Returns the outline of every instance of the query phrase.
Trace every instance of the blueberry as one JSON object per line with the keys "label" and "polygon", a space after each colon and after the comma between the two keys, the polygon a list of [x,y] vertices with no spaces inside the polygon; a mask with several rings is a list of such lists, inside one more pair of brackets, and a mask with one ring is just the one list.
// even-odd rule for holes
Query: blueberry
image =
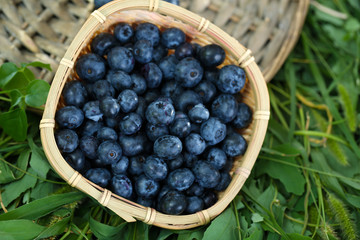
{"label": "blueberry", "polygon": [[230,174],[227,172],[220,172],[221,176],[219,184],[214,188],[214,190],[219,191],[223,191],[227,188],[231,181],[232,180]]}
{"label": "blueberry", "polygon": [[212,115],[219,118],[222,122],[227,123],[231,121],[236,117],[238,110],[238,103],[234,96],[229,94],[222,94],[216,98],[213,102],[211,106]]}
{"label": "blueberry", "polygon": [[92,52],[101,56],[106,55],[109,50],[110,49],[116,45],[116,40],[114,36],[112,34],[108,33],[100,33],[93,39],[90,45],[91,49]]}
{"label": "blueberry", "polygon": [[112,1],[113,0],[94,0],[95,8],[96,9],[97,9],[106,4]]}
{"label": "blueberry", "polygon": [[129,157],[138,155],[144,151],[144,146],[146,142],[146,137],[141,134],[128,136],[126,135],[121,134],[119,137],[119,142],[123,151],[123,153],[125,156],[129,156]]}
{"label": "blueberry", "polygon": [[85,177],[92,182],[100,186],[101,187],[105,188],[108,184],[111,178],[111,174],[107,169],[101,168],[92,168],[86,172]]}
{"label": "blueberry", "polygon": [[162,45],[166,47],[166,48],[173,49],[177,48],[180,44],[185,42],[186,38],[185,33],[181,30],[177,28],[169,28],[162,32],[161,39],[161,41]]}
{"label": "blueberry", "polygon": [[139,131],[142,125],[142,119],[140,115],[136,113],[131,113],[127,115],[120,121],[119,128],[122,133],[127,135],[131,135]]}
{"label": "blueberry", "polygon": [[149,104],[153,102],[158,98],[159,94],[159,93],[158,89],[148,89],[148,91],[144,94],[144,98],[147,104]]}
{"label": "blueberry", "polygon": [[122,117],[121,114],[119,114],[114,118],[105,118],[104,121],[105,125],[110,128],[113,128],[115,130],[117,129],[118,123]]}
{"label": "blueberry", "polygon": [[179,168],[181,169],[177,169],[169,173],[169,175],[167,179],[167,184],[172,188],[179,191],[183,191],[189,188],[193,183],[195,179],[195,177],[191,170],[190,170],[187,168]]}
{"label": "blueberry", "polygon": [[183,89],[175,80],[171,80],[163,83],[161,90],[161,94],[164,96],[171,97],[173,99],[175,99],[178,93],[183,91]]}
{"label": "blueberry", "polygon": [[147,108],[145,114],[147,121],[153,124],[158,125],[168,125],[174,120],[175,114],[175,110],[172,104],[169,103],[164,101],[155,101],[150,104]]}
{"label": "blueberry", "polygon": [[120,105],[117,100],[113,98],[110,96],[106,97],[104,97],[101,101],[100,99],[99,107],[104,116],[110,118],[115,118],[118,114],[120,111]]}
{"label": "blueberry", "polygon": [[103,123],[99,121],[86,120],[83,125],[80,134],[83,136],[94,136],[103,125]]}
{"label": "blueberry", "polygon": [[129,160],[126,156],[122,156],[118,161],[114,162],[111,164],[111,168],[113,175],[125,174],[129,166]]}
{"label": "blueberry", "polygon": [[218,118],[210,117],[209,120],[205,121],[201,126],[200,131],[201,136],[207,141],[209,145],[215,145],[223,141],[226,136],[226,125],[221,122]]}
{"label": "blueberry", "polygon": [[125,198],[129,198],[132,196],[133,192],[133,188],[131,180],[125,175],[117,175],[113,177],[111,181],[111,187],[114,193],[120,196]]}
{"label": "blueberry", "polygon": [[171,124],[169,128],[171,134],[176,136],[180,138],[183,138],[189,135],[191,130],[191,124],[189,119],[184,113],[180,112],[176,112],[174,120]]}
{"label": "blueberry", "polygon": [[78,75],[81,79],[86,81],[90,83],[92,83],[103,78],[105,76],[106,72],[106,68],[104,59],[98,55],[96,54],[91,53],[83,55],[82,56],[78,58],[75,68],[76,71]]}
{"label": "blueberry", "polygon": [[88,102],[84,105],[83,110],[84,114],[86,118],[97,122],[98,121],[103,118],[103,114],[100,109],[100,102],[98,101],[91,101],[89,102]]}
{"label": "blueberry", "polygon": [[122,90],[129,89],[133,88],[134,83],[132,77],[131,79],[130,75],[123,71],[119,70],[110,70],[106,76],[106,80],[113,86],[116,91],[120,91]]}
{"label": "blueberry", "polygon": [[149,40],[143,39],[141,39],[136,42],[133,47],[133,54],[136,61],[142,64],[143,64],[147,63],[151,61],[153,57],[153,48],[152,44]]}
{"label": "blueberry", "polygon": [[62,128],[74,129],[77,128],[83,123],[84,119],[84,113],[78,108],[74,106],[65,106],[57,111],[56,114],[55,119],[58,125]]}
{"label": "blueberry", "polygon": [[163,185],[160,190],[157,196],[157,201],[158,205],[163,196],[165,196],[168,192],[172,190],[168,185]]}
{"label": "blueberry", "polygon": [[101,127],[97,132],[97,139],[102,142],[108,140],[117,141],[118,136],[116,132],[113,128],[105,127]]}
{"label": "blueberry", "polygon": [[84,170],[85,166],[85,157],[81,150],[80,149],[76,149],[76,150],[72,152],[65,155],[64,158],[72,168],[73,168],[77,171],[80,171]]}
{"label": "blueberry", "polygon": [[135,111],[138,114],[144,119],[145,119],[145,113],[147,106],[145,99],[142,97],[138,97],[138,106]]}
{"label": "blueberry", "polygon": [[132,38],[134,34],[133,28],[128,24],[126,23],[120,23],[116,25],[114,29],[114,35],[117,40],[122,44],[128,43]]}
{"label": "blueberry", "polygon": [[84,105],[87,100],[88,94],[85,87],[82,82],[75,80],[76,81],[71,81],[66,83],[64,87],[62,95],[63,95],[65,104],[69,106],[72,105],[80,108]]}
{"label": "blueberry", "polygon": [[147,198],[151,198],[155,197],[158,193],[160,189],[160,184],[156,181],[147,177],[148,176],[142,175],[138,177],[135,183],[135,188],[136,192],[138,195],[139,196]]}
{"label": "blueberry", "polygon": [[202,100],[205,104],[208,103],[214,99],[217,93],[216,87],[212,82],[208,81],[202,81],[204,82],[200,82],[194,89],[196,93],[198,93]]}
{"label": "blueberry", "polygon": [[214,84],[216,84],[219,74],[219,69],[215,68],[210,68],[212,69],[206,69],[204,72],[204,78],[205,80],[210,82]]}
{"label": "blueberry", "polygon": [[168,159],[167,163],[169,170],[173,171],[174,170],[179,168],[183,165],[184,161],[184,159],[182,155],[183,154],[179,154],[175,159],[169,160]]}
{"label": "blueberry", "polygon": [[159,211],[160,211],[166,214],[174,215],[178,215],[184,212],[186,208],[187,204],[186,198],[185,195],[175,190],[170,190],[172,191],[167,192],[161,199],[159,203]]}
{"label": "blueberry", "polygon": [[101,100],[103,98],[107,96],[113,96],[113,94],[115,91],[109,82],[105,80],[97,80],[93,85],[93,94],[97,100]]}
{"label": "blueberry", "polygon": [[194,165],[198,160],[197,156],[186,151],[183,154],[185,165],[186,167],[191,168],[194,166]]}
{"label": "blueberry", "polygon": [[231,133],[227,136],[226,137],[222,144],[222,149],[226,154],[227,156],[231,157],[235,157],[241,155],[242,155],[245,153],[247,146],[246,140],[239,134],[235,132],[234,132],[232,133]]}
{"label": "blueberry", "polygon": [[200,155],[205,150],[206,146],[206,142],[199,134],[195,133],[190,133],[185,139],[185,144],[184,142],[187,151],[192,154],[196,155]]}
{"label": "blueberry", "polygon": [[215,44],[212,44],[204,46],[200,49],[198,57],[202,65],[207,68],[214,67],[221,65],[225,59],[225,53],[224,49],[220,46]]}
{"label": "blueberry", "polygon": [[181,60],[187,57],[193,57],[194,53],[194,48],[192,44],[186,42],[181,44],[176,48],[174,56],[179,60]]}
{"label": "blueberry", "polygon": [[60,151],[67,153],[73,152],[78,146],[79,145],[79,141],[78,136],[75,131],[68,129],[62,129],[64,130],[60,130],[55,133],[55,139],[58,147]]}
{"label": "blueberry", "polygon": [[127,89],[127,90],[122,91],[119,95],[117,99],[120,105],[122,112],[127,113],[134,111],[138,106],[138,97],[136,93],[132,90]]}
{"label": "blueberry", "polygon": [[137,95],[141,95],[145,93],[147,89],[147,86],[146,81],[142,75],[135,73],[131,75],[131,77],[133,84],[131,90],[133,90]]}
{"label": "blueberry", "polygon": [[193,170],[194,174],[199,185],[205,188],[213,188],[217,186],[219,184],[220,180],[220,174],[218,170],[217,170],[209,164],[204,161],[197,161],[194,165]]}
{"label": "blueberry", "polygon": [[223,168],[225,165],[227,161],[227,157],[225,153],[225,152],[218,148],[211,148],[207,156],[207,162],[215,168],[219,170]]}
{"label": "blueberry", "polygon": [[143,166],[145,162],[146,158],[140,155],[141,156],[135,156],[130,158],[129,168],[128,169],[129,173],[133,175],[139,175],[143,173]]}
{"label": "blueberry", "polygon": [[191,132],[197,133],[200,134],[200,132],[201,124],[197,124],[193,123],[191,125]]}
{"label": "blueberry", "polygon": [[216,81],[217,86],[220,91],[224,93],[234,94],[239,92],[244,86],[245,85],[246,77],[245,71],[241,68],[235,65],[228,65],[219,70],[219,74],[218,81]]}
{"label": "blueberry", "polygon": [[188,87],[188,88],[196,86],[201,80],[203,76],[203,69],[200,64],[199,61],[194,58],[190,57],[188,57],[183,59],[176,65],[175,72],[175,77],[176,81],[180,83],[183,87]]}
{"label": "blueberry", "polygon": [[148,122],[146,125],[146,132],[147,136],[150,140],[154,142],[157,138],[162,137],[160,136],[168,135],[169,133],[168,127],[165,125],[155,125]]}
{"label": "blueberry", "polygon": [[83,152],[87,158],[91,159],[95,159],[97,158],[97,154],[98,142],[97,138],[96,138],[92,136],[83,136],[80,140],[80,148]]}
{"label": "blueberry", "polygon": [[135,65],[135,61],[134,57],[132,53],[129,49],[122,47],[113,47],[109,52],[107,56],[107,60],[109,65],[111,69],[116,70],[121,70],[128,73],[132,71]]}
{"label": "blueberry", "polygon": [[166,57],[162,59],[161,59],[158,65],[161,70],[163,74],[163,78],[166,79],[173,79],[175,76],[175,70],[176,66],[179,62],[175,56],[174,55],[170,55]]}
{"label": "blueberry", "polygon": [[156,181],[160,181],[165,179],[167,175],[168,171],[168,168],[165,162],[160,158],[154,155],[150,155],[152,156],[147,157],[145,162],[143,166],[143,169],[146,176]]}
{"label": "blueberry", "polygon": [[224,167],[223,166],[222,171],[226,172],[230,172],[232,170],[233,166],[233,158],[228,158],[226,163]]}
{"label": "blueberry", "polygon": [[188,114],[191,121],[195,123],[201,123],[209,119],[210,114],[207,108],[202,104],[197,104],[191,110],[190,109]]}
{"label": "blueberry", "polygon": [[179,0],[164,0],[167,2],[171,3],[175,5],[178,5],[179,7]]}
{"label": "blueberry", "polygon": [[186,90],[178,96],[175,100],[175,107],[180,111],[185,112],[189,110],[194,106],[200,103],[202,103],[201,97],[195,92],[191,90]]}
{"label": "blueberry", "polygon": [[204,202],[200,197],[194,196],[190,196],[192,197],[187,197],[187,203],[188,203],[185,211],[186,213],[191,214],[198,212],[202,210],[203,210],[204,206]]}
{"label": "blueberry", "polygon": [[157,26],[153,24],[149,23],[142,23],[137,26],[135,33],[135,41],[141,40],[144,39],[150,41],[154,47],[155,46],[158,45],[160,41],[160,32]]}
{"label": "blueberry", "polygon": [[202,46],[197,43],[192,43],[194,51],[194,54],[197,59],[199,54],[199,53]]}
{"label": "blueberry", "polygon": [[154,204],[154,202],[152,198],[150,198],[138,197],[136,200],[137,203],[145,207],[152,207]]}
{"label": "blueberry", "polygon": [[195,182],[190,188],[186,190],[186,194],[189,196],[196,196],[200,197],[204,192],[204,188],[197,183]]}
{"label": "blueberry", "polygon": [[207,191],[201,196],[204,202],[204,208],[206,209],[212,206],[217,202],[218,198],[216,194],[212,191],[209,190]]}
{"label": "blueberry", "polygon": [[182,143],[178,137],[169,135],[165,135],[161,137],[160,137],[155,141],[154,146],[154,153],[156,154],[160,157],[167,160],[176,158],[181,152],[182,150]]}
{"label": "blueberry", "polygon": [[234,126],[239,129],[247,127],[250,123],[252,119],[252,112],[249,106],[244,103],[240,103],[238,106],[238,110],[235,118],[232,123],[233,123]]}
{"label": "blueberry", "polygon": [[97,151],[98,158],[105,164],[103,165],[110,165],[115,162],[116,162],[121,158],[122,154],[122,150],[119,144],[118,144],[114,141],[106,141],[102,143],[101,143],[98,148]]}
{"label": "blueberry", "polygon": [[155,101],[161,101],[166,102],[173,105],[173,101],[171,97],[163,96],[158,97]]}
{"label": "blueberry", "polygon": [[154,47],[153,56],[153,61],[157,63],[158,62],[168,54],[168,49],[165,48],[161,45],[157,45],[159,46]]}
{"label": "blueberry", "polygon": [[149,88],[158,88],[161,83],[163,75],[161,69],[154,63],[151,62],[144,65],[141,70],[142,74],[144,77],[146,81],[148,89]]}

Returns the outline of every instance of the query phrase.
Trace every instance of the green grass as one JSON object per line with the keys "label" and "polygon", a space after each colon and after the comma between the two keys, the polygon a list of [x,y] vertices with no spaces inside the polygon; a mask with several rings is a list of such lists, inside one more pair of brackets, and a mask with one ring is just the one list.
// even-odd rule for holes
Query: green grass
{"label": "green grass", "polygon": [[[0,210],[0,234],[2,239],[55,239],[94,239],[218,239],[272,239],[360,239],[360,228],[354,224],[360,222],[360,106],[359,102],[360,86],[360,4],[358,0],[319,0],[319,2],[336,11],[346,14],[346,19],[335,17],[311,6],[300,40],[280,71],[268,86],[271,98],[271,117],[268,130],[263,147],[252,173],[239,194],[225,211],[209,225],[190,230],[172,231],[147,225],[141,222],[133,223],[126,223],[120,218],[94,201],[64,183],[50,168],[40,146],[38,129],[39,117],[27,111],[28,132],[25,140],[15,141],[4,132],[0,133],[0,196],[2,210]],[[0,96],[0,111],[7,109],[11,100],[5,95]]]}

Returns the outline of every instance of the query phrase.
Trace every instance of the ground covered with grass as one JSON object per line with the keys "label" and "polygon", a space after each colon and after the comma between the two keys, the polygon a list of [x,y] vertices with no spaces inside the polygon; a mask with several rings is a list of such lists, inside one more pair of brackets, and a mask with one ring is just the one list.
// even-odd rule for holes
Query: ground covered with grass
{"label": "ground covered with grass", "polygon": [[[271,117],[265,141],[252,173],[242,190],[225,211],[208,225],[191,230],[171,231],[147,225],[141,222],[127,223],[82,193],[70,187],[51,169],[41,147],[38,128],[40,117],[35,113],[45,101],[46,95],[40,94],[47,91],[49,86],[36,80],[27,66],[3,65],[0,72],[0,163],[0,197],[1,202],[0,219],[0,235],[2,239],[170,239],[184,240],[189,239],[248,239],[360,239],[360,228],[355,224],[360,222],[360,106],[359,102],[360,86],[360,4],[359,0],[333,1],[320,0],[328,9],[311,6],[300,40],[281,70],[268,86],[271,100]],[[41,64],[32,64],[38,67],[48,67]],[[19,83],[19,79],[27,80]]]}

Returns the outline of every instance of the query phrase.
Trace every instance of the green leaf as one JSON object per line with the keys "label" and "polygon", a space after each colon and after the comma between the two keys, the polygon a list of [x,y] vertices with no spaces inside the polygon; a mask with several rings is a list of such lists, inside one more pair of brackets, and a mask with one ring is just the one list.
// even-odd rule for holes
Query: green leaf
{"label": "green leaf", "polygon": [[299,233],[291,233],[286,235],[291,238],[289,239],[296,240],[312,240],[312,238],[298,234]]}
{"label": "green leaf", "polygon": [[353,18],[349,18],[346,22],[345,25],[345,29],[350,32],[355,32],[360,30],[360,23],[357,19]]}
{"label": "green leaf", "polygon": [[174,234],[174,232],[168,229],[161,229],[161,230],[156,240],[164,240],[168,238],[170,236]]}
{"label": "green leaf", "polygon": [[50,87],[50,85],[46,82],[42,80],[34,80],[28,85],[26,94],[25,98],[25,102],[30,106],[34,107],[38,107],[44,104],[45,104],[48,94]]}
{"label": "green leaf", "polygon": [[[2,199],[5,206],[5,207],[14,200],[20,196],[20,194],[33,187],[34,187],[38,179],[34,177],[27,174],[22,178],[19,180],[3,186],[4,192],[2,192]],[[34,171],[31,168],[27,171],[30,173],[36,175]]]}
{"label": "green leaf", "polygon": [[17,89],[16,89],[9,91],[9,96],[11,100],[11,107],[9,108],[13,108],[18,105],[21,109],[25,109],[26,106],[24,100],[23,101],[23,96],[21,92]]}
{"label": "green leaf", "polygon": [[19,179],[24,176],[25,173],[23,173],[27,170],[30,154],[30,149],[29,149],[22,151],[19,156],[16,162],[17,167],[24,171],[16,170],[15,169],[14,173],[16,177],[16,179]]}
{"label": "green leaf", "polygon": [[13,63],[9,62],[1,65],[0,70],[0,88],[4,88],[4,87],[8,82],[12,80],[13,76],[14,77],[18,70],[18,67]]}
{"label": "green leaf", "polygon": [[68,225],[69,221],[70,221],[71,217],[67,217],[63,219],[47,228],[37,236],[34,240],[36,240],[51,237],[58,235],[63,233]]}
{"label": "green leaf", "polygon": [[52,71],[50,64],[46,64],[41,62],[34,62],[24,65],[27,67],[31,66],[33,67],[37,67],[44,68],[50,71]]}
{"label": "green leaf", "polygon": [[253,213],[251,218],[252,222],[257,223],[257,222],[261,222],[265,219],[258,213]]}
{"label": "green leaf", "polygon": [[251,228],[249,230],[249,234],[251,234],[247,237],[243,239],[245,240],[261,240],[265,238],[263,238],[264,232],[258,224],[252,224]]}
{"label": "green leaf", "polygon": [[6,221],[0,221],[0,235],[2,240],[32,240],[36,237],[42,232],[46,229],[46,227],[36,224],[33,222],[29,220],[10,220]]}
{"label": "green leaf", "polygon": [[30,195],[31,199],[35,199],[33,200],[40,199],[46,197],[50,195],[60,188],[61,185],[53,184],[55,183],[45,182],[39,182],[31,191]]}
{"label": "green leaf", "polygon": [[14,173],[13,173],[8,165],[3,161],[7,161],[4,159],[0,153],[0,159],[1,157],[0,164],[0,184],[5,184],[14,181],[15,179]]}
{"label": "green leaf", "polygon": [[26,88],[27,84],[28,85],[31,80],[29,80],[29,76],[26,75],[26,73],[18,71],[14,75],[6,84],[6,85],[3,86],[3,90],[7,90],[22,89]]}
{"label": "green leaf", "polygon": [[347,90],[344,85],[339,84],[338,87],[339,96],[341,100],[342,105],[344,110],[345,116],[349,127],[352,132],[355,132],[357,125],[356,120],[356,113],[355,108],[351,101],[350,97]]}
{"label": "green leaf", "polygon": [[16,109],[8,112],[2,113],[0,115],[0,126],[3,128],[4,132],[11,136],[14,140],[19,141],[23,141],[26,139],[27,129],[27,117],[25,111],[22,109]]}
{"label": "green leaf", "polygon": [[25,219],[34,220],[39,218],[52,212],[56,209],[64,205],[78,201],[86,196],[81,192],[69,192],[71,193],[58,194],[50,196],[37,200],[31,202],[27,204],[10,211],[4,214],[0,215],[0,221],[15,219]]}
{"label": "green leaf", "polygon": [[193,239],[199,240],[203,239],[204,232],[202,231],[196,231],[194,232],[195,231],[191,232],[179,234],[177,240],[195,240]]}
{"label": "green leaf", "polygon": [[95,220],[91,215],[89,221],[91,231],[93,232],[96,237],[100,240],[114,240],[123,239],[121,238],[123,234],[122,230],[127,224],[128,223],[124,222],[117,226],[116,227],[107,225],[99,222]]}
{"label": "green leaf", "polygon": [[204,238],[202,239],[211,240],[226,239],[228,240],[237,239],[235,234],[236,224],[235,216],[233,211],[231,208],[227,208],[225,211],[212,221],[210,225],[206,230],[204,234]]}
{"label": "green leaf", "polygon": [[[261,161],[261,164],[258,164],[256,168],[256,175],[266,174],[273,178],[278,179],[285,187],[287,191],[295,194],[300,195],[304,193],[305,179],[300,169],[295,168],[281,163],[270,161]],[[289,156],[276,156],[276,159],[282,161],[290,163],[296,164],[295,155],[299,154],[299,151],[290,145],[286,144],[287,145],[281,145],[273,148],[273,149],[282,153]],[[267,155],[266,156],[272,157],[274,156]]]}
{"label": "green leaf", "polygon": [[30,165],[38,174],[40,176],[43,178],[46,178],[46,176],[51,167],[50,166],[46,157],[44,153],[34,142],[32,138],[28,137],[28,142],[31,149],[31,152]]}

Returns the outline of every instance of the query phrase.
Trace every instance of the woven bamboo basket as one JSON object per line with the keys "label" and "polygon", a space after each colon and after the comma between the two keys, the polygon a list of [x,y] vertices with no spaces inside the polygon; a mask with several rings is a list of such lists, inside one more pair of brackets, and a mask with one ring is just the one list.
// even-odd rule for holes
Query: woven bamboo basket
{"label": "woven bamboo basket", "polygon": [[[262,71],[266,81],[270,81],[280,68],[297,41],[307,12],[310,0],[180,0],[180,5],[206,18],[240,41],[244,45],[253,51],[257,63]],[[1,5],[0,14],[0,66],[3,62],[10,61],[17,63],[33,61],[40,61],[51,64],[54,72],[34,70],[38,78],[51,82],[62,58],[71,41],[93,9],[93,0],[59,0],[55,1],[43,0],[0,0]]]}
{"label": "woven bamboo basket", "polygon": [[[93,12],[78,33],[63,57],[51,87],[43,116],[40,125],[42,143],[46,154],[51,164],[58,174],[72,186],[77,188],[91,196],[104,206],[110,209],[128,222],[139,220],[149,224],[171,229],[187,229],[206,224],[222,212],[238,193],[249,175],[258,155],[265,136],[269,118],[269,98],[266,83],[260,70],[251,55],[251,51],[242,46],[238,41],[204,18],[182,8],[162,1],[154,0],[123,0],[113,2]],[[232,180],[227,189],[219,194],[219,201],[211,207],[195,214],[178,216],[162,214],[151,208],[145,207],[116,195],[107,189],[103,189],[85,178],[78,172],[71,168],[63,158],[55,142],[54,133],[56,126],[54,118],[57,109],[63,105],[61,94],[63,87],[67,81],[77,79],[77,75],[73,69],[76,59],[82,54],[89,52],[89,42],[98,32],[111,32],[114,24],[125,21],[132,24],[142,22],[150,22],[156,24],[162,29],[170,27],[179,27],[186,33],[188,39],[201,45],[216,43],[220,45],[226,50],[227,56],[224,64],[237,64],[244,68],[247,74],[247,81],[245,87],[241,93],[241,101],[246,103],[253,109],[253,121],[247,129],[241,131],[248,143],[248,148],[244,156],[235,158],[233,169],[231,170]]]}

